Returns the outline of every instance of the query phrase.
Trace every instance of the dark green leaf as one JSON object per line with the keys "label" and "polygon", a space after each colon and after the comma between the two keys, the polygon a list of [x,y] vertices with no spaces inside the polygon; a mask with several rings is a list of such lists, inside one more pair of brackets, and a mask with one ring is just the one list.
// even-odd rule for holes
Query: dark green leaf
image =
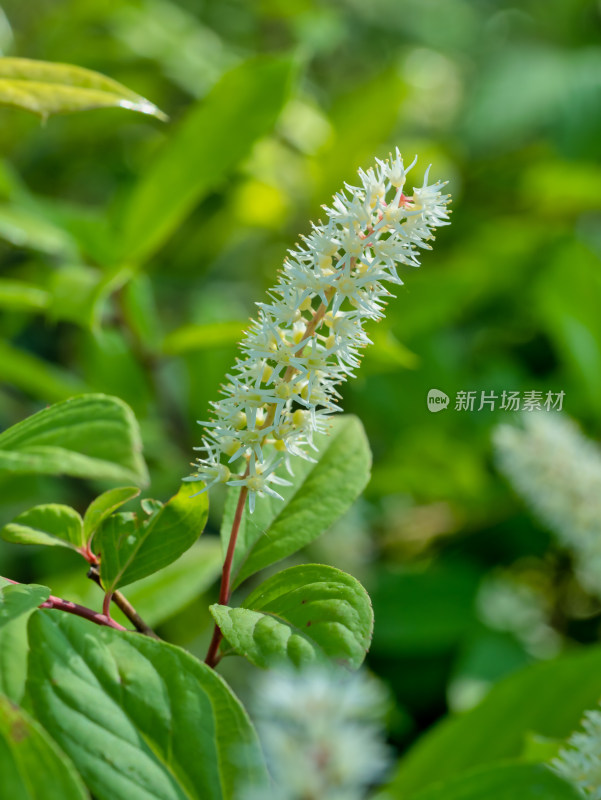
{"label": "dark green leaf", "polygon": [[156,106],[117,82],[98,73],[77,66],[18,58],[0,58],[0,103],[19,107],[46,117],[50,114],[104,107],[119,107],[152,115],[164,120],[165,116]]}
{"label": "dark green leaf", "polygon": [[289,60],[265,57],[249,61],[226,74],[206,97],[192,108],[135,189],[124,218],[124,260],[143,261],[159,248],[199,201],[218,186],[241,159],[248,153],[253,142],[271,130],[288,94],[292,68]]}
{"label": "dark green leaf", "polygon": [[[317,452],[311,453],[318,463],[295,459],[293,478],[282,470],[281,474],[294,483],[291,487],[277,487],[285,502],[267,497],[258,498],[254,515],[245,510],[240,528],[232,572],[235,586],[259,570],[292,554],[312,542],[346,511],[368,482],[371,463],[371,452],[361,423],[355,416],[344,416],[333,420],[331,434],[316,437]],[[238,496],[238,491],[229,491],[221,532],[225,549],[228,542]]]}
{"label": "dark green leaf", "polygon": [[89,796],[73,765],[38,723],[7,698],[0,694],[0,768],[2,797],[23,800],[84,800]]}
{"label": "dark green leaf", "polygon": [[373,624],[373,615],[369,596],[357,580],[342,571],[323,565],[304,565],[289,568],[268,579],[249,596],[240,609],[219,605],[212,606],[211,611],[225,638],[236,652],[260,667],[289,662],[297,666],[330,660],[350,668],[358,668],[363,661],[371,639]]}
{"label": "dark green leaf", "polygon": [[0,536],[7,541],[24,544],[55,546],[63,546],[78,550],[84,546],[85,540],[83,533],[83,521],[78,512],[68,506],[56,504],[48,504],[35,507],[21,514],[10,523],[0,530]]}
{"label": "dark green leaf", "polygon": [[[577,789],[553,773],[544,765],[516,764],[510,763],[500,766],[490,767],[473,771],[440,783],[430,789],[411,796],[416,800],[485,800],[552,800],[578,800],[581,796]],[[391,794],[391,800],[401,797],[405,800],[405,795]]]}
{"label": "dark green leaf", "polygon": [[0,469],[15,473],[65,474],[80,477],[126,481],[141,485],[147,483],[147,470],[141,454],[142,446],[137,422],[130,408],[118,398],[100,394],[90,394],[72,398],[45,409],[13,426],[0,435]]}
{"label": "dark green leaf", "polygon": [[192,497],[198,490],[186,483],[174,497],[147,520],[142,520],[131,514],[117,514],[107,519],[96,537],[96,546],[101,555],[101,577],[104,590],[109,592],[145,577],[172,563],[195,542],[205,527],[208,511],[208,501],[206,493]]}
{"label": "dark green leaf", "polygon": [[601,648],[597,647],[529,667],[507,678],[493,688],[480,705],[468,713],[447,719],[437,725],[414,746],[402,760],[392,786],[398,797],[408,797],[437,780],[445,780],[469,769],[506,759],[519,757],[523,751],[525,737],[533,732],[546,737],[564,739],[577,727],[584,711],[597,705],[601,689]]}
{"label": "dark green leaf", "polygon": [[0,577],[0,628],[17,618],[32,611],[48,599],[51,590],[46,587],[33,584],[11,584]]}
{"label": "dark green leaf", "polygon": [[74,617],[38,612],[30,622],[31,650],[27,692],[37,717],[71,758],[97,800],[234,800],[243,788],[264,778],[261,753],[254,731],[241,705],[216,673],[179,648],[142,637],[104,628],[91,630],[89,623]]}

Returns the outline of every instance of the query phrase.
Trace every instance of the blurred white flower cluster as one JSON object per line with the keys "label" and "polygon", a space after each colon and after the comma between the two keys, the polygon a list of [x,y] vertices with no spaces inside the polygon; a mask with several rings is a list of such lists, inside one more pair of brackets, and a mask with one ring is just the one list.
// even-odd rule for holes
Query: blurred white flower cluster
{"label": "blurred white flower cluster", "polygon": [[[359,170],[360,186],[349,186],[335,196],[331,207],[325,207],[327,223],[314,225],[311,233],[287,256],[277,285],[269,291],[269,302],[259,303],[259,317],[252,323],[241,344],[243,357],[237,360],[222,389],[223,398],[212,404],[212,420],[199,423],[205,428],[195,474],[187,480],[206,482],[206,488],[218,482],[247,488],[250,510],[254,509],[256,494],[280,497],[272,485],[287,483],[274,474],[278,464],[292,455],[310,459],[314,433],[325,431],[328,416],[339,410],[337,386],[353,375],[360,362],[360,351],[371,342],[362,328],[366,320],[381,320],[389,293],[384,283],[402,284],[396,265],[419,266],[418,248],[429,248],[434,229],[448,223],[448,196],[441,193],[442,183],[428,184],[428,170],[422,186],[409,195],[402,193],[410,167],[405,168],[398,149],[395,156],[366,171]],[[243,475],[232,474],[229,467],[240,457],[246,457],[247,465]],[[275,444],[275,455],[268,456],[264,450],[266,444]]]}
{"label": "blurred white flower cluster", "polygon": [[572,421],[561,416],[542,413],[525,416],[523,428],[504,425],[498,428],[494,438],[499,466],[509,479],[518,493],[523,497],[543,523],[556,534],[560,542],[573,553],[576,571],[583,586],[594,595],[601,596],[601,451],[596,444],[583,436]]}
{"label": "blurred white flower cluster", "polygon": [[271,791],[264,788],[247,790],[243,795],[244,800],[344,800],[363,800],[368,789],[382,778],[390,762],[388,748],[384,741],[381,719],[386,710],[387,696],[377,680],[361,673],[351,674],[315,667],[300,673],[271,673],[261,677],[251,714],[256,725],[274,784]]}
{"label": "blurred white flower cluster", "polygon": [[551,767],[558,773],[577,787],[588,800],[601,800],[601,711],[596,710],[586,712],[581,724],[583,730],[572,734],[567,743],[567,747],[560,751],[558,757],[551,762]]}

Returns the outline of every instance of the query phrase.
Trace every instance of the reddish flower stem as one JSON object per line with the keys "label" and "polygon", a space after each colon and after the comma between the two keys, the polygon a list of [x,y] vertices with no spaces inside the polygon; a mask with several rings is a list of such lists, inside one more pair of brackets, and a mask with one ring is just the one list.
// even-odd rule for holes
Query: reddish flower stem
{"label": "reddish flower stem", "polygon": [[[239,530],[248,492],[247,486],[243,486],[240,491],[233,522],[227,551],[223,566],[222,577],[219,599],[220,605],[226,605],[230,599],[231,589],[231,573],[233,561]],[[218,626],[219,625],[215,625],[211,641],[205,661],[208,666],[215,667],[219,660],[218,651],[222,638],[222,634]],[[248,467],[244,475],[248,475]]]}

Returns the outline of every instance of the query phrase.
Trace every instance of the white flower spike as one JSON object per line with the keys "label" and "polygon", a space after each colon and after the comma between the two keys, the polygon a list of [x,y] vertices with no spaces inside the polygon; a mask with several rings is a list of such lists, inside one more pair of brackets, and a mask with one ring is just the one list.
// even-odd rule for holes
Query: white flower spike
{"label": "white flower spike", "polygon": [[[405,168],[398,148],[394,156],[365,171],[359,170],[360,186],[348,186],[334,197],[332,207],[325,207],[327,222],[312,226],[312,232],[286,257],[278,284],[269,291],[270,302],[257,304],[260,311],[241,341],[242,357],[236,361],[222,390],[223,398],[212,404],[213,420],[201,423],[205,429],[195,474],[184,480],[205,482],[205,490],[218,482],[247,488],[251,513],[258,493],[280,497],[270,485],[283,483],[273,474],[277,464],[263,447],[274,444],[290,472],[289,456],[299,456],[310,460],[314,434],[326,431],[330,414],[340,411],[338,387],[359,367],[361,350],[370,342],[363,329],[365,321],[382,319],[387,299],[392,296],[383,284],[403,284],[396,270],[399,265],[419,266],[418,248],[428,248],[435,228],[448,224],[448,196],[441,193],[444,183],[427,184],[428,172],[421,187],[413,189],[413,196],[402,193],[408,171],[415,165]],[[232,463],[243,456],[248,464],[242,475],[231,474]]]}

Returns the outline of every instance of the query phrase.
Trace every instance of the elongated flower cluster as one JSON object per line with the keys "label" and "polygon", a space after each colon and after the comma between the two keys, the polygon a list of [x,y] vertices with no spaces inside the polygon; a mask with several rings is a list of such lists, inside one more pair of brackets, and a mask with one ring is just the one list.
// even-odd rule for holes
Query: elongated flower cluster
{"label": "elongated flower cluster", "polygon": [[561,750],[557,758],[551,762],[551,767],[559,774],[577,787],[583,796],[591,800],[601,800],[601,711],[597,709],[586,712],[581,724],[583,730],[573,733],[567,742],[567,746]]}
{"label": "elongated flower cluster", "polygon": [[499,466],[508,477],[516,490],[527,502],[545,525],[556,534],[559,541],[573,553],[575,566],[579,579],[589,592],[601,598],[601,451],[595,443],[583,436],[572,421],[558,415],[541,412],[527,415],[523,428],[502,425],[496,430],[495,441]]}
{"label": "elongated flower cluster", "polygon": [[325,668],[313,668],[300,673],[274,673],[264,676],[257,687],[251,714],[256,725],[275,787],[271,791],[266,787],[255,787],[242,793],[244,800],[337,800],[362,800],[366,795],[367,788],[383,778],[390,761],[381,720],[386,708],[386,696],[378,681],[361,673],[352,675],[335,673]]}
{"label": "elongated flower cluster", "polygon": [[[192,481],[204,481],[207,487],[219,482],[248,489],[250,511],[254,509],[256,495],[268,494],[280,498],[273,485],[288,483],[274,473],[278,465],[295,455],[310,460],[314,434],[325,431],[329,415],[340,410],[338,388],[360,364],[360,351],[371,342],[364,331],[365,321],[382,319],[389,292],[384,284],[403,284],[397,272],[397,265],[419,266],[418,248],[428,248],[433,229],[448,223],[447,196],[441,194],[441,183],[429,185],[427,172],[422,186],[408,196],[403,193],[407,172],[398,149],[395,156],[366,171],[359,170],[360,186],[348,186],[334,197],[332,207],[325,207],[328,222],[316,225],[286,259],[277,285],[269,291],[268,302],[258,303],[259,313],[241,342],[243,357],[237,360],[222,389],[223,398],[212,404],[212,419],[201,423],[205,429]],[[244,456],[247,465],[243,475],[231,474],[232,464]],[[275,445],[275,454],[268,455],[265,446]]]}

